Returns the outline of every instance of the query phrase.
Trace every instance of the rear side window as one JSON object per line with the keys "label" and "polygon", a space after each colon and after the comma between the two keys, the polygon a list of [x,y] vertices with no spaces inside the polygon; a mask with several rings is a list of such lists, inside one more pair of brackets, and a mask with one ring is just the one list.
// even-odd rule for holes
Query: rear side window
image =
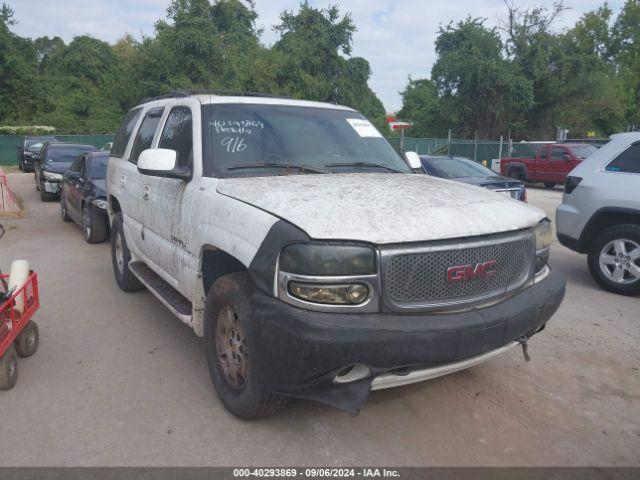
{"label": "rear side window", "polygon": [[125,117],[114,139],[112,148],[110,152],[111,156],[117,157],[121,158],[124,154],[127,145],[141,111],[141,108],[137,108],[129,111]]}
{"label": "rear side window", "polygon": [[607,171],[630,173],[640,173],[640,143],[632,145],[609,164],[606,168]]}
{"label": "rear side window", "polygon": [[151,110],[147,113],[139,129],[135,139],[129,161],[137,165],[138,158],[141,152],[151,147],[152,142],[156,131],[164,110],[164,107],[159,107]]}
{"label": "rear side window", "polygon": [[193,142],[192,125],[192,114],[190,108],[185,106],[173,107],[168,116],[158,146],[160,148],[171,149],[177,151],[177,159],[176,166],[184,168],[189,168],[192,163],[192,146]]}

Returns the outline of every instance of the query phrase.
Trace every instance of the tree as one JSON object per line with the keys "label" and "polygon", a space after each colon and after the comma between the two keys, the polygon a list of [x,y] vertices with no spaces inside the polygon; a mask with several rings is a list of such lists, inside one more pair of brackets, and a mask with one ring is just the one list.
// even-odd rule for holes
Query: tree
{"label": "tree", "polygon": [[503,58],[503,45],[496,29],[485,27],[483,20],[469,18],[455,25],[451,24],[441,29],[436,42],[437,59],[432,70],[432,78],[446,108],[450,108],[456,112],[459,123],[459,131],[468,135],[491,136],[523,121],[522,113],[530,108],[533,102],[533,91],[531,81],[523,75],[517,65]]}
{"label": "tree", "polygon": [[458,124],[457,120],[454,112],[445,108],[444,102],[438,94],[438,90],[436,85],[431,79],[426,79],[414,80],[410,78],[409,83],[402,93],[403,107],[397,114],[400,119],[410,119],[413,124],[410,132],[412,137],[439,137],[446,136],[449,128]]}

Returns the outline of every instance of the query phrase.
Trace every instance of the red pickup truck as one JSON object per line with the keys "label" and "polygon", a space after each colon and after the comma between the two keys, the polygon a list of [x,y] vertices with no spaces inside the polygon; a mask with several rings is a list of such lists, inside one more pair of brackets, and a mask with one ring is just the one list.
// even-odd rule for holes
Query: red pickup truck
{"label": "red pickup truck", "polygon": [[545,144],[539,146],[536,153],[530,152],[523,152],[517,143],[511,157],[502,159],[500,165],[502,175],[523,181],[544,183],[546,188],[552,188],[559,183],[564,183],[565,177],[584,159],[597,150],[594,146],[586,144]]}

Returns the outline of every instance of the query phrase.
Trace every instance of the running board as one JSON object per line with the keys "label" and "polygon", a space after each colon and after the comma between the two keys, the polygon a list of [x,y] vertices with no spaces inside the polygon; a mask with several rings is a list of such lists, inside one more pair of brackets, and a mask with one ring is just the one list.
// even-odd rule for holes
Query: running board
{"label": "running board", "polygon": [[130,263],[129,267],[131,271],[142,284],[156,297],[177,317],[183,322],[189,325],[192,323],[192,303],[176,290],[168,283],[158,275],[143,262],[138,261]]}

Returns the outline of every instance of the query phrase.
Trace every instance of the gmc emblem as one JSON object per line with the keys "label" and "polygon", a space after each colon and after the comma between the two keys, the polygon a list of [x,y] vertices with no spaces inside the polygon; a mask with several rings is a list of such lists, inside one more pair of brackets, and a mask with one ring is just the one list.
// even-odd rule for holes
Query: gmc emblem
{"label": "gmc emblem", "polygon": [[485,262],[474,265],[464,265],[449,267],[447,270],[447,281],[450,283],[457,283],[465,281],[468,281],[479,278],[484,279],[492,277],[497,273],[496,268],[497,260],[490,260]]}

